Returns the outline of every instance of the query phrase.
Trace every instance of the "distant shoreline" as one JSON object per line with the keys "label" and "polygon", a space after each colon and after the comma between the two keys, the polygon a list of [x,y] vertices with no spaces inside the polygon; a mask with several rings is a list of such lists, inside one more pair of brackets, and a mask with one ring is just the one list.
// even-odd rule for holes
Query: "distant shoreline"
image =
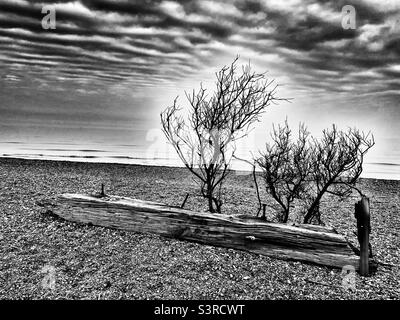
{"label": "distant shoreline", "polygon": [[[150,167],[165,168],[169,168],[184,169],[184,166],[168,165],[153,164],[133,163],[110,162],[94,161],[78,161],[75,159],[53,160],[54,159],[36,159],[12,157],[8,157],[0,156],[0,165],[4,160],[15,161],[42,162],[59,163],[82,164],[101,165],[124,166],[135,166]],[[393,181],[398,182],[400,179],[391,179],[368,177],[360,177],[360,180],[379,181]],[[251,174],[251,171],[247,170],[237,170],[231,169],[231,171],[236,172],[241,172]],[[394,166],[397,164],[388,164]],[[92,157],[87,159],[93,159]],[[258,169],[257,172],[261,172]]]}

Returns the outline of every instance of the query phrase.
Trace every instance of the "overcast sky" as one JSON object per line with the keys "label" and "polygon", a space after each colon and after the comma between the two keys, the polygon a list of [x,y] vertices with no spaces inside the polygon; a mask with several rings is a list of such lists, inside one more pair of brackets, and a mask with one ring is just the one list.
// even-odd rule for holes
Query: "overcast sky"
{"label": "overcast sky", "polygon": [[[97,0],[53,1],[0,0],[0,133],[7,138],[78,138],[91,138],[95,131],[98,138],[117,137],[116,131],[133,128],[144,132],[159,127],[159,114],[178,94],[184,102],[184,90],[198,88],[200,81],[212,88],[214,72],[240,54],[240,63],[251,62],[256,71],[265,71],[281,85],[277,93],[284,98],[293,98],[292,103],[284,103],[269,110],[255,132],[258,141],[262,141],[266,136],[271,122],[282,121],[286,116],[293,125],[302,120],[315,132],[335,122],[342,126],[354,126],[375,132],[377,140],[376,155],[393,157],[393,152],[400,156],[399,145],[400,125],[400,0],[317,0],[157,1]],[[41,11],[44,4],[54,4],[56,9],[56,29],[43,30],[41,20],[45,16]],[[356,9],[356,28],[345,30],[342,26],[342,7],[350,4]]]}

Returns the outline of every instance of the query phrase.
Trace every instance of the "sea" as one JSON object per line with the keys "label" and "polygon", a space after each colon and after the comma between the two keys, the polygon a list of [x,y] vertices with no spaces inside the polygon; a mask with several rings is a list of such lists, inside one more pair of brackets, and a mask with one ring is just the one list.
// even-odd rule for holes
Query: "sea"
{"label": "sea", "polygon": [[[28,142],[15,140],[16,141],[0,141],[0,157],[7,158],[37,159],[44,160],[87,162],[112,163],[149,165],[160,166],[181,167],[183,166],[172,147],[165,144],[152,144],[145,141],[142,143],[131,143],[122,144],[98,142],[85,143],[70,141],[37,141],[39,142],[31,141]],[[365,159],[361,177],[390,180],[400,180],[400,152],[384,157],[371,157]],[[232,169],[245,172],[251,170],[251,166],[246,162],[238,160],[232,160]],[[239,150],[240,158],[251,159],[250,155],[243,150]]]}

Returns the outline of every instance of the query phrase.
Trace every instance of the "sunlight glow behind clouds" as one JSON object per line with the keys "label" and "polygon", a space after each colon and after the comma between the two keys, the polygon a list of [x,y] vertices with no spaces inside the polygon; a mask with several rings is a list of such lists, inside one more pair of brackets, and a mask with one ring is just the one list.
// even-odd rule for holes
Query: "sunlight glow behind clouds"
{"label": "sunlight glow behind clouds", "polygon": [[[54,121],[69,123],[72,127],[77,120],[109,128],[114,123],[123,126],[159,127],[159,111],[168,106],[178,94],[183,101],[184,91],[199,87],[200,82],[212,90],[215,72],[240,54],[242,64],[250,60],[256,71],[269,71],[268,76],[276,79],[282,96],[293,98],[292,104],[273,109],[265,118],[264,124],[290,116],[295,121],[309,119],[309,124],[317,130],[335,121],[345,126],[353,122],[365,129],[372,129],[382,135],[400,135],[399,128],[394,126],[400,119],[398,108],[400,87],[399,75],[400,47],[400,1],[356,0],[351,1],[337,0],[305,0],[167,1],[82,0],[78,1],[57,1],[57,30],[41,29],[41,6],[55,1],[30,2],[21,0],[0,0],[0,94],[4,98],[0,108],[2,116],[0,122],[11,124],[17,120],[35,123]],[[346,4],[354,5],[357,13],[357,30],[343,30],[341,23],[341,7]],[[376,121],[369,120],[368,115]]]}

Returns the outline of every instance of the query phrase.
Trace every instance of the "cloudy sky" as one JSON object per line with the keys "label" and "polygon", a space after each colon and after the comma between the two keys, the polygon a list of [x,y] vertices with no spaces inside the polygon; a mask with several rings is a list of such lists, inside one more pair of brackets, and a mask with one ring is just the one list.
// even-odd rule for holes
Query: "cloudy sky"
{"label": "cloudy sky", "polygon": [[[241,63],[251,62],[256,71],[265,71],[281,85],[278,92],[283,97],[293,99],[291,103],[283,103],[270,109],[254,132],[253,140],[262,141],[267,136],[271,122],[283,121],[286,116],[293,125],[303,120],[314,133],[334,122],[342,126],[354,126],[375,132],[377,143],[374,153],[377,162],[400,162],[399,138],[400,134],[400,0],[243,0],[221,1],[183,0],[175,1],[113,0],[47,1],[0,0],[0,133],[4,139],[24,140],[41,139],[74,139],[118,142],[122,138],[146,140],[159,126],[159,113],[179,94],[184,105],[184,90],[198,88],[200,81],[211,89],[216,71],[239,55]],[[52,5],[56,10],[56,29],[42,29],[43,5]],[[350,4],[356,9],[356,29],[344,29],[342,8]]]}

